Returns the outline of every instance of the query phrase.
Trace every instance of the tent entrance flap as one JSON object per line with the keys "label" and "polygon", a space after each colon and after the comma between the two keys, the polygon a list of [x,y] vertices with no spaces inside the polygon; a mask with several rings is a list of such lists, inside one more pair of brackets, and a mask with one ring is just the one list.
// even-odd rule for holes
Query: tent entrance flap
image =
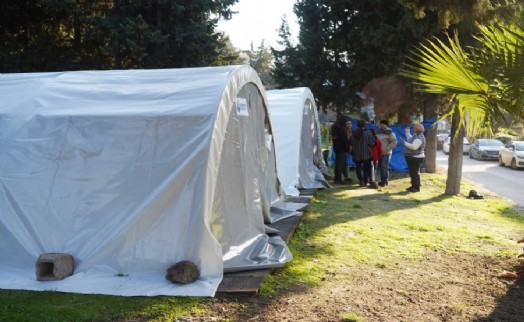
{"label": "tent entrance flap", "polygon": [[271,90],[267,92],[272,124],[274,131],[277,160],[277,172],[286,196],[298,196],[301,188],[310,189],[330,187],[323,175],[323,170],[327,175],[328,169],[322,156],[321,136],[317,110],[312,92],[309,88],[301,87],[289,89]]}
{"label": "tent entrance flap", "polygon": [[224,272],[229,272],[274,267],[278,267],[291,260],[291,255],[285,244],[276,237],[270,238],[266,235],[265,218],[271,206],[270,200],[280,200],[276,170],[273,142],[266,121],[268,117],[263,98],[258,88],[252,84],[247,84],[242,87],[234,101],[243,106],[231,110],[229,115],[220,157],[221,166],[218,170],[217,181],[213,203],[213,208],[211,225],[213,234],[222,247]]}
{"label": "tent entrance flap", "polygon": [[231,249],[230,253],[224,256],[224,272],[226,273],[250,270],[283,267],[288,262],[292,260],[292,255],[283,239],[278,236],[273,236],[261,235],[254,240],[249,242],[249,247]]}

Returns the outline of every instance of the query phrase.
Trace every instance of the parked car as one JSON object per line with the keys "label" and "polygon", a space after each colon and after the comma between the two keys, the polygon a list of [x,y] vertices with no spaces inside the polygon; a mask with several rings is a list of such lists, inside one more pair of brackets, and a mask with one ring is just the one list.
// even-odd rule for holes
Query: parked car
{"label": "parked car", "polygon": [[504,145],[502,142],[496,139],[476,139],[470,147],[469,152],[469,157],[479,160],[484,160],[488,159],[497,160],[499,155],[499,151]]}
{"label": "parked car", "polygon": [[444,143],[448,136],[448,134],[437,134],[437,151],[440,150],[442,150],[443,146]]}
{"label": "parked car", "polygon": [[524,141],[515,141],[509,143],[503,147],[499,151],[499,155],[498,157],[500,166],[510,165],[512,169],[523,168],[524,166]]}
{"label": "parked car", "polygon": [[[443,144],[442,150],[445,154],[449,154],[450,147],[451,141],[451,136],[449,136],[445,141]],[[464,137],[463,140],[463,154],[467,154],[469,153],[470,145],[467,139],[467,138]]]}

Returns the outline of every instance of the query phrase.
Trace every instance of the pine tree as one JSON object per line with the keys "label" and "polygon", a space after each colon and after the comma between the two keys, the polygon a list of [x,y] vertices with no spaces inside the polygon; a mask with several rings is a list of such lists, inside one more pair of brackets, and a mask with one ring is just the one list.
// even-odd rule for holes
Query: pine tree
{"label": "pine tree", "polygon": [[355,105],[357,99],[355,94],[374,78],[396,75],[411,47],[426,34],[435,30],[436,22],[431,22],[436,16],[430,15],[422,20],[416,20],[412,12],[394,1],[386,0],[371,0],[367,1],[349,0],[325,0],[321,1],[307,0],[299,0],[295,5],[295,12],[299,18],[300,29],[299,42],[296,46],[290,45],[286,38],[285,25],[281,29],[281,36],[284,49],[274,52],[276,59],[274,75],[279,86],[286,87],[297,84],[311,88],[323,107],[332,106],[339,110]]}
{"label": "pine tree", "polygon": [[68,1],[48,1],[42,0],[28,1],[4,0],[0,9],[0,72],[73,70],[80,69],[149,68],[204,66],[230,63],[239,57],[227,45],[227,38],[214,30],[219,18],[231,18],[232,12],[230,7],[239,0],[197,0],[191,1],[174,0],[170,1],[162,0],[127,1],[123,0],[103,1],[98,0]]}

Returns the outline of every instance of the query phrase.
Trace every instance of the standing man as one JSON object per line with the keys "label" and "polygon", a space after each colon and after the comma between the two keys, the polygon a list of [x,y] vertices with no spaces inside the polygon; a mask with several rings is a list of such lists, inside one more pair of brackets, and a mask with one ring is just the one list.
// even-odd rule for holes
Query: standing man
{"label": "standing man", "polygon": [[334,182],[336,184],[340,184],[344,183],[342,180],[343,173],[347,173],[347,154],[349,150],[349,144],[347,128],[346,121],[346,117],[342,114],[340,114],[331,128],[331,133],[333,145],[333,150],[335,154],[334,177],[335,175]]}
{"label": "standing man", "polygon": [[348,167],[350,153],[351,151],[350,140],[352,133],[352,118],[348,116],[345,116],[346,123],[345,124],[346,136],[348,140],[348,149],[346,155],[346,166],[344,167],[343,174],[344,181],[350,183],[353,181],[349,176]]}
{"label": "standing man", "polygon": [[376,183],[371,181],[372,179],[372,154],[371,149],[376,143],[376,139],[369,130],[365,130],[365,120],[359,120],[357,124],[357,129],[353,131],[350,143],[352,150],[353,161],[355,162],[357,175],[361,187],[365,187],[369,183],[371,188],[377,188]]}
{"label": "standing man", "polygon": [[389,124],[387,120],[381,120],[379,123],[379,130],[378,137],[382,143],[382,155],[378,163],[378,169],[380,176],[380,182],[377,184],[382,187],[383,187],[388,185],[389,173],[389,166],[393,150],[396,146],[398,142],[395,133],[389,128]]}
{"label": "standing man", "polygon": [[419,192],[421,184],[420,181],[420,167],[425,157],[424,149],[425,151],[426,141],[424,135],[424,128],[422,124],[414,124],[414,135],[411,135],[409,128],[405,129],[407,140],[403,140],[404,142],[405,148],[404,152],[409,174],[411,179],[411,187],[405,189],[410,192]]}

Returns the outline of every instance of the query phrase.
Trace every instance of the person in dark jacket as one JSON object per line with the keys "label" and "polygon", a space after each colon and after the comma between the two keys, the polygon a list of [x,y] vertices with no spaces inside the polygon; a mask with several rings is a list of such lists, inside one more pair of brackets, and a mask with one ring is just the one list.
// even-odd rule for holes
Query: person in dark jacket
{"label": "person in dark jacket", "polygon": [[336,184],[340,184],[344,183],[342,179],[342,175],[347,172],[347,154],[349,150],[349,140],[348,133],[346,125],[346,116],[340,114],[331,128],[331,135],[333,143],[333,150],[335,154],[334,177],[335,175],[334,181]]}
{"label": "person in dark jacket", "polygon": [[389,124],[387,120],[381,120],[379,124],[380,131],[379,129],[378,137],[382,143],[382,155],[380,159],[378,164],[378,168],[380,175],[380,179],[379,186],[383,187],[388,185],[389,175],[389,166],[393,151],[393,150],[397,145],[397,138],[394,132],[389,128]]}
{"label": "person in dark jacket", "polygon": [[348,166],[349,163],[351,150],[350,149],[350,144],[349,144],[352,133],[352,118],[348,116],[345,116],[345,128],[346,134],[348,141],[348,148],[349,148],[346,154],[347,158],[346,166],[343,169],[342,178],[343,176],[343,181],[350,183],[354,181],[349,177]]}
{"label": "person in dark jacket", "polygon": [[350,143],[353,160],[356,165],[356,170],[357,176],[360,182],[360,186],[363,187],[369,183],[371,188],[377,188],[376,183],[371,181],[372,177],[372,160],[373,158],[371,149],[376,143],[376,139],[369,130],[365,130],[365,120],[359,120],[357,124],[357,129],[353,131]]}

